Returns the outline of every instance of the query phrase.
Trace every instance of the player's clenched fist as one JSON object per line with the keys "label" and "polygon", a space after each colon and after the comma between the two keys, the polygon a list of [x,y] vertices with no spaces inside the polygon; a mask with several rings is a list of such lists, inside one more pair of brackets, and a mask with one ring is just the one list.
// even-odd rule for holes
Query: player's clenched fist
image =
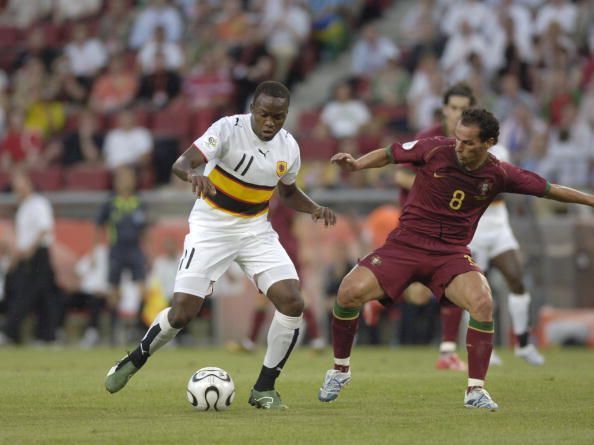
{"label": "player's clenched fist", "polygon": [[330,209],[326,207],[320,206],[311,213],[313,221],[323,220],[326,227],[330,226],[335,225],[336,221],[336,216],[334,212]]}
{"label": "player's clenched fist", "polygon": [[357,170],[357,162],[355,158],[351,155],[347,153],[338,153],[331,158],[331,162],[337,164],[341,168],[349,171],[353,171]]}
{"label": "player's clenched fist", "polygon": [[216,195],[216,190],[213,184],[208,177],[202,175],[194,174],[188,174],[188,180],[192,185],[192,191],[197,197],[212,196]]}

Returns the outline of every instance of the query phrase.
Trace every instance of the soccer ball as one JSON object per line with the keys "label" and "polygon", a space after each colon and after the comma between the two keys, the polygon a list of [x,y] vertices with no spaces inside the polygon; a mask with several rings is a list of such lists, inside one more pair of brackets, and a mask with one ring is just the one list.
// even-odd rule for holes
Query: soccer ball
{"label": "soccer ball", "polygon": [[200,411],[214,410],[219,411],[225,410],[230,406],[234,399],[235,395],[235,388],[234,383],[230,375],[223,369],[216,367],[206,367],[200,369],[194,373],[188,381],[187,390],[187,399],[194,408]]}

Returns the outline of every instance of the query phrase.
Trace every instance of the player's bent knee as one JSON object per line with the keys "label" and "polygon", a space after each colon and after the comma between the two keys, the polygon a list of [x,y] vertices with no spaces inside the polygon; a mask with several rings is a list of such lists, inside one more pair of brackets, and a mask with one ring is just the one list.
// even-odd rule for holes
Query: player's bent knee
{"label": "player's bent knee", "polygon": [[362,306],[366,302],[365,297],[365,288],[364,284],[353,280],[344,279],[340,285],[337,297],[337,301],[340,306],[347,308],[356,308]]}
{"label": "player's bent knee", "polygon": [[196,296],[182,293],[176,293],[173,299],[171,309],[168,315],[169,322],[171,326],[177,329],[180,329],[184,327],[197,316],[202,306],[204,299]]}
{"label": "player's bent knee", "polygon": [[470,315],[478,321],[491,321],[493,312],[493,301],[489,292],[482,292],[477,294],[472,300],[469,309]]}
{"label": "player's bent knee", "polygon": [[298,281],[288,280],[283,280],[283,281],[276,283],[269,288],[267,296],[273,303],[278,311],[283,314],[289,316],[298,316],[302,314],[304,309],[305,304],[298,285]]}

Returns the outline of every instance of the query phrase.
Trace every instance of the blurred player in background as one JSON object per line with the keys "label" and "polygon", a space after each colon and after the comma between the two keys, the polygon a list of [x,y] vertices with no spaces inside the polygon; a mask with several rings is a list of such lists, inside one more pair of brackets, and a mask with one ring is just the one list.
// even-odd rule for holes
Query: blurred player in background
{"label": "blurred player in background", "polygon": [[491,353],[494,330],[492,297],[488,283],[481,270],[472,258],[468,247],[480,217],[495,198],[503,192],[540,196],[559,201],[594,206],[594,196],[563,186],[551,184],[536,174],[500,161],[487,151],[498,141],[499,123],[490,112],[479,109],[466,109],[456,126],[454,139],[439,137],[418,140],[373,151],[357,159],[343,152],[333,156],[332,161],[348,172],[382,167],[391,163],[413,163],[418,169],[407,205],[403,209],[399,227],[390,234],[384,245],[361,260],[342,282],[334,308],[333,332],[334,368],[327,372],[318,396],[320,401],[332,402],[351,378],[350,357],[361,307],[366,302],[388,296],[395,300],[400,300],[403,292],[412,282],[419,281],[427,286],[438,299],[453,303],[469,311],[470,315],[466,339],[469,363],[467,388],[464,397],[464,407],[495,410],[499,407],[484,388]]}
{"label": "blurred player in background", "polygon": [[[214,284],[235,260],[256,285],[275,305],[276,311],[269,329],[267,350],[259,376],[250,393],[249,403],[257,408],[270,409],[286,409],[274,386],[298,338],[304,304],[299,287],[299,279],[295,268],[267,218],[269,202],[276,188],[283,205],[298,211],[311,214],[314,220],[323,220],[326,226],[334,225],[336,220],[332,211],[315,203],[296,186],[296,178],[300,168],[299,146],[292,136],[282,128],[288,112],[290,92],[282,83],[268,81],[260,83],[254,93],[249,114],[224,117],[216,122],[183,153],[174,164],[173,171],[180,178],[192,184],[192,189],[198,198],[189,217],[190,232],[186,237],[183,256],[180,260],[171,307],[160,312],[136,349],[109,370],[105,383],[107,391],[114,393],[122,389],[128,381],[146,362],[151,355],[168,342],[199,313],[205,298],[212,293]],[[205,164],[204,174],[194,170]]]}
{"label": "blurred player in background", "polygon": [[[119,337],[122,332],[119,323],[119,315],[118,311],[121,295],[120,288],[122,280],[122,275],[126,270],[131,274],[132,280],[143,296],[146,276],[146,258],[141,246],[148,220],[145,206],[136,191],[136,173],[132,167],[119,167],[114,173],[114,193],[102,207],[97,220],[96,245],[100,242],[102,229],[106,229],[109,248],[108,280],[110,285],[109,305],[111,312],[111,342],[115,343],[120,341]],[[136,323],[136,313],[134,316],[127,322]],[[126,331],[131,327],[127,326]]]}

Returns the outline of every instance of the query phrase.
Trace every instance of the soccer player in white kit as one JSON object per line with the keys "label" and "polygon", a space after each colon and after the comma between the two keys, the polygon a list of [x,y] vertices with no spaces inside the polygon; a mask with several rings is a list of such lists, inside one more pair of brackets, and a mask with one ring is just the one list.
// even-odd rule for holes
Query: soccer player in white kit
{"label": "soccer player in white kit", "polygon": [[[516,340],[515,355],[522,358],[531,365],[544,365],[544,358],[533,344],[529,343],[529,310],[531,298],[523,283],[524,269],[520,258],[519,245],[512,231],[509,221],[509,217],[505,202],[502,197],[492,202],[480,219],[475,234],[469,247],[472,253],[472,257],[482,270],[486,272],[490,265],[496,268],[502,273],[509,289],[508,304],[512,322],[512,327]],[[497,144],[490,148],[490,153],[502,161],[509,162],[509,151],[503,145]],[[493,353],[492,358],[492,364],[500,364],[499,358]]]}
{"label": "soccer player in white kit", "polygon": [[[336,218],[331,210],[312,201],[295,183],[300,166],[299,147],[292,135],[282,128],[288,112],[290,91],[281,83],[266,80],[256,88],[249,114],[225,117],[217,121],[180,156],[173,166],[174,174],[192,184],[192,190],[198,197],[189,217],[190,231],[186,239],[176,278],[172,306],[159,313],[136,349],[113,366],[108,373],[105,384],[108,391],[114,393],[123,388],[132,375],[138,371],[152,354],[169,341],[199,313],[205,298],[212,293],[214,284],[229,267],[233,261],[237,262],[262,293],[277,307],[268,332],[268,346],[260,374],[250,394],[249,403],[257,408],[272,409],[286,409],[275,387],[275,382],[298,339],[304,305],[295,268],[267,219],[268,204],[275,188],[285,206],[312,215],[313,220],[322,219],[327,226],[335,224]],[[203,174],[194,170],[206,163]]]}

